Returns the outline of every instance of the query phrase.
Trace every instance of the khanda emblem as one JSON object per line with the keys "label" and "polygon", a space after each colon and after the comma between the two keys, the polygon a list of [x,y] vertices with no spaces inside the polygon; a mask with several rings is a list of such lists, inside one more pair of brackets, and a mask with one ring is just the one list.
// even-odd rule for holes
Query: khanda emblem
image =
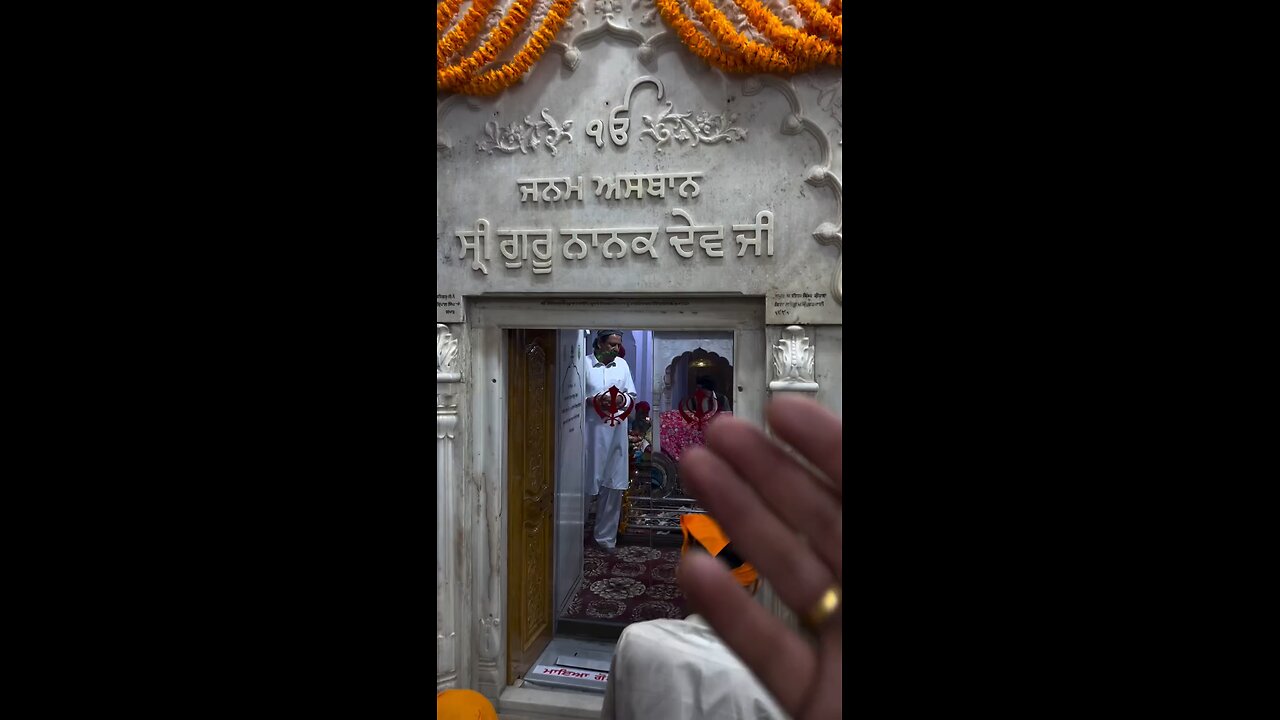
{"label": "khanda emblem", "polygon": [[691,425],[701,428],[719,412],[718,402],[714,394],[708,392],[704,389],[700,389],[695,393],[680,403],[679,410],[683,418]]}
{"label": "khanda emblem", "polygon": [[601,392],[592,398],[593,407],[599,416],[611,427],[615,427],[625,420],[634,407],[634,401],[630,395],[620,390],[615,386],[611,386],[608,390]]}

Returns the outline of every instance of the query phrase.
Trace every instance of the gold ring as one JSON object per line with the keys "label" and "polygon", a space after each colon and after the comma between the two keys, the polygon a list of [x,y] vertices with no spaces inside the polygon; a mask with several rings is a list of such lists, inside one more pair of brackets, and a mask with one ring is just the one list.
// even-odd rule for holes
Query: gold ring
{"label": "gold ring", "polygon": [[815,630],[822,626],[840,607],[841,599],[839,586],[833,585],[825,591],[823,595],[804,618],[809,629]]}

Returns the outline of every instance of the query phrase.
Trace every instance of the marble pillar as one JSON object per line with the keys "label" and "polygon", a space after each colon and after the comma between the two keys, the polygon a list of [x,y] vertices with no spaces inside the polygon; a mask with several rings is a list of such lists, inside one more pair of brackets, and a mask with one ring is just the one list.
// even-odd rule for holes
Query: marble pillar
{"label": "marble pillar", "polygon": [[464,531],[459,525],[462,491],[461,467],[455,446],[458,433],[458,398],[463,388],[458,359],[458,340],[446,325],[437,324],[437,431],[436,435],[437,489],[436,499],[437,597],[437,691],[459,687],[459,673],[463,659],[460,655],[459,630],[459,597],[462,587],[460,552]]}

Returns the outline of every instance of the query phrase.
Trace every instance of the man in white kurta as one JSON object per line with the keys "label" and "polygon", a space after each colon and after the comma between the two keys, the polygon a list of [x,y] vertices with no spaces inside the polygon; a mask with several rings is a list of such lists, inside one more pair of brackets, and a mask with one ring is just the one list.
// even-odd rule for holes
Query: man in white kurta
{"label": "man in white kurta", "polygon": [[623,495],[628,486],[628,425],[625,419],[612,426],[597,411],[592,399],[602,394],[607,406],[610,388],[615,387],[634,403],[637,392],[627,361],[617,356],[622,347],[620,331],[605,330],[597,333],[594,354],[586,358],[586,385],[587,407],[585,414],[587,431],[588,455],[586,464],[588,493],[598,498],[594,538],[597,544],[610,553],[615,549]]}

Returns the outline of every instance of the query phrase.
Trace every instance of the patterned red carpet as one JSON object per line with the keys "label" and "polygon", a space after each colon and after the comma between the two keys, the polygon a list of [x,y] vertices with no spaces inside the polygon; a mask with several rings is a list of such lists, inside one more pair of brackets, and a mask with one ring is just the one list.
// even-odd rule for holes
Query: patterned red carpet
{"label": "patterned red carpet", "polygon": [[624,624],[661,618],[682,619],[688,615],[685,598],[676,583],[675,570],[680,557],[680,548],[651,547],[647,545],[619,545],[616,554],[609,556],[588,536],[585,540],[584,577],[580,589],[570,600],[563,617],[571,619],[610,622]]}

